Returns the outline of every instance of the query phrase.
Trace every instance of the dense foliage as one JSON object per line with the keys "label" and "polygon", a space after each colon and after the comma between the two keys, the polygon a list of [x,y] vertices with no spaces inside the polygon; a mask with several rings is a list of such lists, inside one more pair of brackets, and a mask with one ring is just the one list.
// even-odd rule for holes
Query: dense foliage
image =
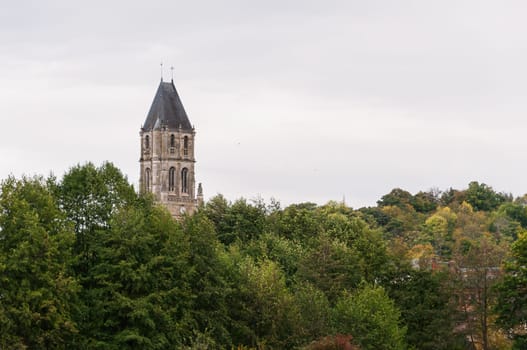
{"label": "dense foliage", "polygon": [[172,349],[421,349],[425,350],[470,349],[524,349],[526,343],[527,303],[525,267],[527,259],[527,215],[525,198],[514,199],[509,195],[495,192],[490,186],[471,181],[466,190],[423,191],[414,195],[398,188],[383,196],[376,207],[354,210],[341,203],[331,202],[321,206],[306,202],[282,208],[278,202],[239,199],[232,203],[221,195],[211,198],[195,215],[176,221],[148,196],[137,195],[122,173],[109,162],[99,167],[89,164],[72,167],[62,178],[7,178],[0,187],[0,349]]}

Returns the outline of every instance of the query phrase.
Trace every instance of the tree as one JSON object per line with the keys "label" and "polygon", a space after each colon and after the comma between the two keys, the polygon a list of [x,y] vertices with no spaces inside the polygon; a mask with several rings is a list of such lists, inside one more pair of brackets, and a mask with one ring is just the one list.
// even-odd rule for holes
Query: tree
{"label": "tree", "polygon": [[408,349],[405,343],[406,327],[401,325],[400,316],[400,312],[392,301],[388,296],[382,287],[364,284],[354,293],[345,293],[339,299],[334,309],[334,326],[337,331],[344,334],[351,334],[361,349],[368,350],[399,350]]}
{"label": "tree", "polygon": [[524,203],[516,203],[508,202],[500,205],[499,211],[504,213],[512,219],[520,223],[523,228],[527,228],[527,210]]}
{"label": "tree", "polygon": [[491,217],[492,221],[490,228],[492,232],[504,237],[506,237],[512,240],[516,240],[519,233],[527,228],[527,210],[523,204],[507,202],[501,205],[497,210],[493,212]]}
{"label": "tree", "polygon": [[431,190],[427,192],[421,191],[414,195],[411,201],[411,204],[417,212],[424,213],[428,213],[432,212],[437,208],[439,200],[438,196],[439,192]]}
{"label": "tree", "polygon": [[327,335],[334,333],[332,328],[331,319],[331,310],[329,302],[324,293],[309,283],[301,282],[294,287],[294,301],[299,311],[298,335],[301,339],[308,340],[315,340]]}
{"label": "tree", "polygon": [[279,264],[280,268],[284,272],[288,286],[289,286],[294,282],[297,271],[306,252],[306,248],[302,244],[303,242],[290,240],[282,236],[279,236],[275,233],[264,233],[258,240],[254,240],[246,244],[240,244],[239,248],[256,260],[265,257]]}
{"label": "tree", "polygon": [[95,268],[99,268],[104,263],[101,259],[105,242],[111,237],[112,222],[117,223],[114,216],[126,207],[131,207],[140,202],[134,190],[120,170],[110,163],[105,163],[98,167],[90,163],[72,167],[63,177],[59,183],[54,184],[54,192],[60,207],[69,221],[73,224],[75,232],[75,241],[73,247],[74,259],[71,265],[77,279],[82,287],[79,294],[80,303],[75,318],[79,326],[80,332],[78,342],[86,342],[85,335],[89,339],[95,334],[89,334],[99,328],[93,325],[101,320],[98,311],[93,304],[103,296],[97,295],[101,290],[96,277]]}
{"label": "tree", "polygon": [[97,258],[90,271],[90,287],[84,291],[85,305],[80,323],[82,336],[77,347],[115,349],[161,349],[183,347],[192,336],[195,325],[191,312],[193,296],[189,284],[189,271],[192,271],[188,261],[189,249],[188,242],[181,229],[165,209],[154,205],[149,198],[144,198],[134,205],[122,208],[112,215],[108,231],[101,238],[100,242],[93,248]]}
{"label": "tree", "polygon": [[395,188],[389,193],[383,196],[377,203],[379,207],[390,206],[404,207],[411,204],[413,197],[409,192],[399,188]]}
{"label": "tree", "polygon": [[208,200],[201,210],[202,213],[214,224],[216,232],[220,239],[223,243],[228,244],[234,240],[230,237],[220,237],[226,235],[230,235],[230,229],[225,219],[230,207],[230,205],[226,198],[223,195],[219,194]]}
{"label": "tree", "polygon": [[322,207],[322,211],[319,215],[319,222],[321,233],[317,236],[308,240],[308,245],[304,257],[300,262],[297,275],[302,280],[308,281],[325,293],[329,300],[333,305],[343,289],[355,288],[362,279],[372,282],[384,274],[388,261],[386,245],[382,238],[380,230],[372,230],[362,219],[348,216],[339,211],[335,212]]}
{"label": "tree", "polygon": [[382,239],[382,234],[380,230],[372,230],[364,221],[354,218],[350,220],[350,229],[348,238],[346,242],[348,246],[353,250],[353,254],[360,257],[359,264],[361,274],[363,279],[368,282],[373,282],[384,274],[386,268],[389,263],[386,247],[386,242]]}
{"label": "tree", "polygon": [[444,206],[448,206],[452,208],[456,207],[460,204],[466,200],[466,195],[465,191],[461,191],[454,189],[450,187],[450,188],[442,192],[441,197],[440,196],[439,201],[440,205]]}
{"label": "tree", "polygon": [[234,343],[273,349],[290,349],[296,347],[301,340],[297,328],[299,324],[299,312],[292,295],[286,287],[285,279],[277,264],[269,260],[263,260],[257,263],[247,256],[238,262],[237,283],[232,285],[237,289],[233,293],[235,305],[231,311],[236,314],[231,318],[237,321],[232,333]]}
{"label": "tree", "polygon": [[218,195],[210,200],[204,207],[204,214],[211,220],[214,225],[219,239],[223,244],[228,245],[239,239],[243,242],[247,242],[260,236],[264,231],[266,222],[265,207],[258,202],[253,205],[249,204],[244,198],[235,201],[231,206],[222,195]]}
{"label": "tree", "polygon": [[227,281],[226,271],[227,267],[221,256],[221,247],[212,223],[204,214],[199,212],[186,218],[182,222],[185,238],[188,242],[188,263],[190,268],[187,274],[188,281],[192,298],[192,304],[189,310],[194,322],[194,332],[206,335],[220,344],[227,346],[231,346],[231,340],[227,330],[230,322],[228,310],[229,305],[227,299],[231,291]]}
{"label": "tree", "polygon": [[59,209],[45,181],[41,178],[24,178],[20,180],[9,178],[1,184],[0,203],[0,348],[64,348],[77,331],[75,324],[71,318],[78,286],[67,267],[71,262],[71,250],[74,239],[73,230]]}
{"label": "tree", "polygon": [[507,249],[506,242],[498,243],[490,233],[484,233],[477,239],[463,238],[459,240],[454,257],[458,266],[456,270],[460,288],[458,295],[464,314],[464,322],[468,336],[473,344],[480,344],[482,350],[488,350],[493,348],[490,335],[495,332],[493,325],[493,315],[492,311],[495,300],[494,286],[501,280],[501,265]]}
{"label": "tree", "polygon": [[483,183],[479,184],[477,181],[469,182],[469,186],[465,193],[466,197],[466,201],[471,204],[474,209],[478,211],[481,210],[486,211],[490,211],[496,209],[497,207],[508,199],[505,195],[497,193],[493,190],[493,188]]}
{"label": "tree", "polygon": [[495,309],[498,315],[497,322],[514,340],[514,349],[525,349],[527,345],[527,335],[524,328],[527,324],[527,257],[527,233],[521,233],[516,242],[511,245],[511,258],[505,265],[505,275],[502,282],[498,284],[496,288],[498,295]]}
{"label": "tree", "polygon": [[343,242],[333,239],[326,234],[321,234],[316,240],[313,247],[304,257],[300,262],[297,277],[301,280],[307,281],[312,284],[317,288],[324,292],[331,304],[335,303],[337,298],[343,290],[356,287],[360,282],[363,275],[361,270],[360,261],[360,256],[352,249]]}
{"label": "tree", "polygon": [[390,239],[396,237],[401,237],[408,242],[412,242],[415,238],[417,234],[419,225],[423,222],[426,216],[420,213],[417,213],[411,205],[407,205],[402,207],[396,206],[382,206],[382,212],[390,218],[382,228],[389,234],[385,236]]}
{"label": "tree", "polygon": [[319,217],[316,211],[316,204],[307,202],[307,203],[294,204],[287,207],[282,211],[275,214],[278,218],[276,221],[276,231],[279,235],[291,240],[301,241],[305,242],[314,237],[320,232],[320,226]]}
{"label": "tree", "polygon": [[111,216],[120,208],[135,201],[137,197],[133,188],[121,172],[112,163],[105,163],[97,168],[91,163],[73,167],[65,174],[61,182],[57,185],[56,190],[59,203],[67,218],[73,222],[75,228],[76,238],[74,250],[78,258],[75,268],[76,272],[81,275],[86,274],[95,257],[93,253],[93,247],[100,239],[99,235],[109,227]]}
{"label": "tree", "polygon": [[422,350],[444,350],[465,349],[463,337],[452,333],[458,313],[452,297],[452,289],[448,283],[450,277],[447,272],[435,272],[428,270],[417,270],[407,267],[406,269],[399,271],[390,278],[388,282],[384,284],[388,294],[393,299],[400,310],[402,323],[407,327],[407,341],[409,346]]}
{"label": "tree", "polygon": [[444,207],[437,210],[434,214],[427,218],[424,224],[424,232],[426,235],[426,240],[432,244],[435,249],[435,253],[442,257],[444,259],[450,259],[454,243],[453,234],[457,218],[457,216],[449,207]]}

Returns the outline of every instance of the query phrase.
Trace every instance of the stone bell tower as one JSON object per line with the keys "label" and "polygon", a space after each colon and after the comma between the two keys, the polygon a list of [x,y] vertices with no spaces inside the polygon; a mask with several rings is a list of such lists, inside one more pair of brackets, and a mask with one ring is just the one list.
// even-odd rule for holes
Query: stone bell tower
{"label": "stone bell tower", "polygon": [[198,200],[202,201],[201,183],[196,197],[195,188],[195,158],[194,151],[195,131],[186,113],[172,79],[170,83],[161,81],[146,119],[140,131],[141,143],[140,172],[139,191],[152,193],[157,201],[165,205],[174,217],[178,217],[186,213],[191,214],[197,210]]}

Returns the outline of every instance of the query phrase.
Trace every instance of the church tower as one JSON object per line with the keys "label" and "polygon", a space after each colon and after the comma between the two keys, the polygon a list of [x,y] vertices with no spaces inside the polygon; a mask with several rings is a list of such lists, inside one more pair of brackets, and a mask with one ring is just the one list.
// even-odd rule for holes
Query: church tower
{"label": "church tower", "polygon": [[194,169],[195,161],[194,149],[195,131],[186,113],[172,79],[171,83],[161,81],[145,121],[140,131],[141,146],[139,191],[152,193],[157,201],[165,205],[174,217],[178,217],[186,213],[191,214],[195,212],[198,204],[198,200],[202,200],[201,183],[197,199],[195,191],[195,173]]}

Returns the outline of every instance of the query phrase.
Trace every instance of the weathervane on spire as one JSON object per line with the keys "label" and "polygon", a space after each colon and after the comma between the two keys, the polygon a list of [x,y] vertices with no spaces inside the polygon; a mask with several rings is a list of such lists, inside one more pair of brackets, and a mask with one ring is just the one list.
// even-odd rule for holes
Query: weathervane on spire
{"label": "weathervane on spire", "polygon": [[163,81],[163,62],[160,63],[160,68],[161,82]]}
{"label": "weathervane on spire", "polygon": [[170,67],[171,71],[171,80],[173,84],[174,78],[174,67],[172,66]]}

